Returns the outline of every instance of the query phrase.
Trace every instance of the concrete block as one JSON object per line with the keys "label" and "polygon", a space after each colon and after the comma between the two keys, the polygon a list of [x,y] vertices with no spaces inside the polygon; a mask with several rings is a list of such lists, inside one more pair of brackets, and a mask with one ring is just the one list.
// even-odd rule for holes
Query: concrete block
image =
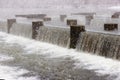
{"label": "concrete block", "polygon": [[73,25],[77,25],[77,20],[73,19],[67,19],[67,25],[72,26]]}
{"label": "concrete block", "polygon": [[118,24],[114,24],[110,23],[112,24],[104,24],[104,30],[109,31],[114,30],[118,30]]}
{"label": "concrete block", "polygon": [[42,26],[43,26],[43,22],[41,21],[34,21],[36,22],[32,22],[32,39],[36,39],[37,35],[38,35],[38,31],[41,25]]}
{"label": "concrete block", "polygon": [[110,17],[113,18],[119,18],[120,14],[120,12],[116,12]]}
{"label": "concrete block", "polygon": [[75,25],[77,26],[70,26],[70,48],[76,48],[76,45],[79,38],[79,35],[80,33],[85,31],[85,26],[79,25]]}
{"label": "concrete block", "polygon": [[49,21],[53,20],[49,17],[44,17],[43,21],[44,20],[45,21]]}

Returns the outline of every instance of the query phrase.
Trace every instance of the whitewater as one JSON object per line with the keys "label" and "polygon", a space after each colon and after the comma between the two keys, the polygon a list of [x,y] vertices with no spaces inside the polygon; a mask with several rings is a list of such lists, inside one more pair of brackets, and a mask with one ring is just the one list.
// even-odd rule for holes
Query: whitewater
{"label": "whitewater", "polygon": [[120,80],[120,62],[116,60],[114,60],[107,58],[102,57],[85,52],[77,52],[76,50],[72,49],[63,48],[56,45],[51,44],[32,40],[18,36],[16,36],[0,32],[0,79],[9,80]]}

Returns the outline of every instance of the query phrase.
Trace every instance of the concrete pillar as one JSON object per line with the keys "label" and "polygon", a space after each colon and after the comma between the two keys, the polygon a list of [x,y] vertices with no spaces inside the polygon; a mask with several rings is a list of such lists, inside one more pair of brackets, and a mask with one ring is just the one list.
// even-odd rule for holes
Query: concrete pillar
{"label": "concrete pillar", "polygon": [[90,25],[90,23],[93,18],[93,16],[86,16],[86,25]]}
{"label": "concrete pillar", "polygon": [[63,21],[64,21],[67,16],[68,15],[60,15],[60,20]]}
{"label": "concrete pillar", "polygon": [[119,18],[120,12],[116,12],[110,17],[113,18]]}
{"label": "concrete pillar", "polygon": [[13,24],[16,23],[16,19],[7,19],[7,32],[10,33],[10,30]]}
{"label": "concrete pillar", "polygon": [[114,30],[118,30],[118,24],[114,24],[110,23],[111,24],[104,24],[104,30],[109,31]]}
{"label": "concrete pillar", "polygon": [[70,26],[70,48],[76,48],[76,45],[79,38],[79,35],[80,33],[85,31],[85,26],[80,25],[76,25],[74,26]]}
{"label": "concrete pillar", "polygon": [[50,21],[53,20],[49,17],[46,17],[42,20],[46,21]]}
{"label": "concrete pillar", "polygon": [[77,25],[77,20],[73,19],[68,19],[67,21],[67,25],[72,26],[73,25]]}
{"label": "concrete pillar", "polygon": [[112,18],[119,18],[119,15],[117,14],[115,14],[110,17]]}
{"label": "concrete pillar", "polygon": [[44,25],[42,21],[34,21],[36,22],[32,22],[32,39],[36,39],[37,35],[38,35],[38,31],[41,25],[42,27]]}

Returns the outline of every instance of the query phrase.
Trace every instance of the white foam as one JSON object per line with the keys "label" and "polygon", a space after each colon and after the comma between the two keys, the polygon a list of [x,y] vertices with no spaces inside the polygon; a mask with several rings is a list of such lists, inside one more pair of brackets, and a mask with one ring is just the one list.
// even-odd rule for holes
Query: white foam
{"label": "white foam", "polygon": [[24,74],[29,72],[26,70],[20,69],[16,67],[12,67],[4,66],[0,65],[0,79],[9,80],[37,80],[37,77],[23,77],[20,75]]}
{"label": "white foam", "polygon": [[12,35],[10,35],[0,32],[0,36],[4,36],[3,40],[4,39],[7,43],[16,43],[25,47],[24,49],[27,51],[27,54],[32,54],[30,53],[39,54],[44,54],[51,55],[48,57],[64,57],[69,56],[76,60],[77,60],[76,65],[76,67],[80,67],[83,66],[83,68],[92,70],[96,70],[94,71],[102,75],[107,74],[113,75],[117,75],[118,77],[119,78],[115,80],[120,80],[120,63],[119,61],[106,58],[95,55],[91,55],[90,53],[88,54],[84,52],[76,52],[76,51],[72,49],[68,49],[64,48],[54,45],[50,44],[37,41],[26,39],[21,37],[17,37]]}
{"label": "white foam", "polygon": [[[14,58],[7,55],[2,55],[2,53],[0,53],[0,61],[11,60],[15,59]],[[3,54],[4,54],[4,53],[3,52]]]}

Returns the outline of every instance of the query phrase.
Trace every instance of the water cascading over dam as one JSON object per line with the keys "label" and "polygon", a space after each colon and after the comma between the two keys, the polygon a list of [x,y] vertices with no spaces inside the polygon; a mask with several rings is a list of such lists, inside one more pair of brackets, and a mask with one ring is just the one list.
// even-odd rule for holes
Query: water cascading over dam
{"label": "water cascading over dam", "polygon": [[42,26],[43,26],[43,22],[41,21],[28,21],[20,22],[15,20],[17,19],[8,19],[7,22],[7,32],[11,34],[15,34],[14,35],[26,37],[32,39],[36,39],[37,33],[38,35],[37,31],[41,25]]}
{"label": "water cascading over dam", "polygon": [[22,37],[32,38],[32,24],[24,23],[25,24],[21,23],[14,23],[11,28],[10,31],[10,33],[18,36],[24,36]]}
{"label": "water cascading over dam", "polygon": [[[42,23],[44,22],[38,21],[34,21],[27,23],[20,23],[16,21],[14,23],[14,21],[11,23],[10,21],[11,26],[9,30],[9,33],[12,34],[25,37],[32,39],[38,40],[39,41],[51,43],[60,46],[70,48],[75,48],[79,51],[83,51],[87,52],[106,57],[117,59],[119,59],[120,49],[120,35],[107,34],[98,32],[94,32],[86,31],[84,26],[76,25],[69,27],[64,28],[56,27],[47,26]],[[7,31],[8,33],[8,27],[9,27],[5,21],[4,24],[4,25],[0,30],[3,30],[5,32]],[[0,25],[3,25],[2,22]]]}
{"label": "water cascading over dam", "polygon": [[7,21],[7,25],[5,26],[8,33],[19,36],[22,36],[27,38],[34,39],[40,41],[46,42],[58,45],[64,47],[69,47],[70,33],[70,28],[62,28],[54,27],[46,26],[48,27],[44,26],[44,25],[42,21],[26,21],[22,22],[24,21],[21,22],[16,20],[17,21],[13,21],[16,19],[8,19]]}
{"label": "water cascading over dam", "polygon": [[51,27],[47,27],[43,26],[45,27],[40,27],[40,29],[38,31],[38,35],[37,40],[40,40],[41,41],[50,43],[65,47],[68,47],[69,46],[70,32],[70,28],[65,28]]}
{"label": "water cascading over dam", "polygon": [[103,56],[116,59],[120,59],[120,37],[119,35],[107,34],[102,33],[90,32],[83,32],[82,34],[81,32],[76,48],[78,50],[80,50],[96,54],[97,55]]}
{"label": "water cascading over dam", "polygon": [[5,32],[7,32],[7,21],[0,21],[0,31]]}

